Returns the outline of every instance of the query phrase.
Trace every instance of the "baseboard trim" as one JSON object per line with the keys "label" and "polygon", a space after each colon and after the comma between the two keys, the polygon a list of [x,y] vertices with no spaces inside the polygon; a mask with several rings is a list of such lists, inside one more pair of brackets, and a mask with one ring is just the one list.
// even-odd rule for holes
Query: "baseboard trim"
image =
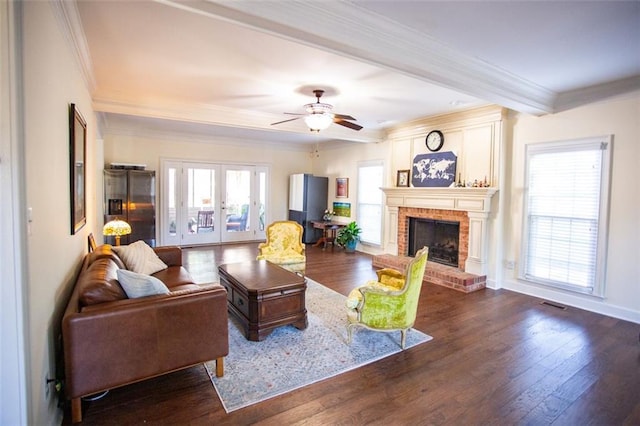
{"label": "baseboard trim", "polygon": [[596,299],[589,296],[583,296],[575,294],[568,294],[560,290],[545,288],[533,284],[512,280],[505,280],[502,284],[501,288],[566,305],[615,318],[640,324],[640,311],[635,311],[627,308],[606,303],[603,299]]}

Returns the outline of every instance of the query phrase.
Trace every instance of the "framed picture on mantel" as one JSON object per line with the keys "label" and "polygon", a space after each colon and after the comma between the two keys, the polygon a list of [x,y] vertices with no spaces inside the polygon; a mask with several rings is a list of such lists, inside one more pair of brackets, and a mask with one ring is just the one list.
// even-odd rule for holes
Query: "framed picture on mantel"
{"label": "framed picture on mantel", "polygon": [[409,182],[410,170],[406,169],[408,170],[398,170],[397,173],[397,179],[396,186],[399,187],[409,187]]}

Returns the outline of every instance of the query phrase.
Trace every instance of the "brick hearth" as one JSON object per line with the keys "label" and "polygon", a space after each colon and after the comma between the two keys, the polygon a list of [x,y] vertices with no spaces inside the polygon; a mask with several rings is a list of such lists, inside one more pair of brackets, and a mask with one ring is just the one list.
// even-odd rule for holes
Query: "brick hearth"
{"label": "brick hearth", "polygon": [[[486,275],[481,276],[465,272],[457,268],[439,264],[434,262],[427,262],[423,282],[426,282],[454,289],[461,292],[468,293],[482,289],[486,287]],[[372,262],[373,267],[378,268],[390,268],[401,271],[405,271],[407,264],[414,258],[407,256],[397,256],[386,254],[374,256]]]}

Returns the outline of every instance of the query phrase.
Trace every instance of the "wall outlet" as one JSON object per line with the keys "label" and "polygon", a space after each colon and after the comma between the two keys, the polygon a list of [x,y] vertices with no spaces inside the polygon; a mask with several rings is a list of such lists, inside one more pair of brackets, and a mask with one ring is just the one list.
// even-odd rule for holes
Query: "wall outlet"
{"label": "wall outlet", "polygon": [[506,269],[510,270],[514,270],[515,268],[515,261],[511,260],[507,260],[506,262],[505,260],[505,265]]}

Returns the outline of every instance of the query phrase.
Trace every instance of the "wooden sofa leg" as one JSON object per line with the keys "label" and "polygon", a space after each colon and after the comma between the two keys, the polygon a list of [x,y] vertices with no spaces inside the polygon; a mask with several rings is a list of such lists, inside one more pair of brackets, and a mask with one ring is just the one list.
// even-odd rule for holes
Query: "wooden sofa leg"
{"label": "wooden sofa leg", "polygon": [[224,357],[220,357],[216,359],[216,376],[219,377],[223,377],[224,373]]}
{"label": "wooden sofa leg", "polygon": [[71,401],[71,412],[72,422],[74,423],[78,423],[82,421],[81,398],[73,398]]}

